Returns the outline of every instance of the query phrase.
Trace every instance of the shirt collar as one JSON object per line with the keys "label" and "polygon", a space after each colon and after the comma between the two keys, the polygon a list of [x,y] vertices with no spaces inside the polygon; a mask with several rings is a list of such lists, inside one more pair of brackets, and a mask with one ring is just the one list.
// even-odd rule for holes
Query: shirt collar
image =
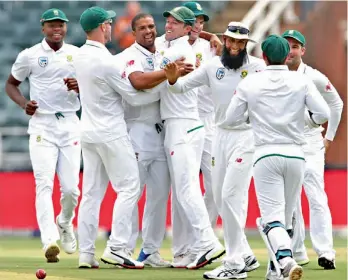
{"label": "shirt collar", "polygon": [[165,40],[165,43],[167,47],[171,47],[176,44],[182,42],[187,41],[188,43],[189,36],[185,35],[185,36],[180,37],[170,41]]}
{"label": "shirt collar", "polygon": [[85,46],[86,45],[91,46],[107,50],[107,49],[104,44],[101,43],[93,40],[86,40]]}
{"label": "shirt collar", "polygon": [[[45,37],[44,39],[43,37],[42,43],[41,41],[42,48],[46,51],[54,51],[48,44]],[[58,50],[57,51],[57,52],[62,51],[65,49],[65,43],[63,40],[63,44],[62,47]]]}
{"label": "shirt collar", "polygon": [[155,53],[153,53],[148,50],[136,42],[133,44],[134,48],[136,48],[138,50],[146,56],[153,56],[157,54],[158,52],[156,49]]}
{"label": "shirt collar", "polygon": [[297,70],[297,72],[304,73],[305,73],[306,68],[306,64],[301,60],[301,62]]}
{"label": "shirt collar", "polygon": [[289,71],[288,66],[286,65],[268,65],[267,67],[266,65],[266,70],[282,70]]}

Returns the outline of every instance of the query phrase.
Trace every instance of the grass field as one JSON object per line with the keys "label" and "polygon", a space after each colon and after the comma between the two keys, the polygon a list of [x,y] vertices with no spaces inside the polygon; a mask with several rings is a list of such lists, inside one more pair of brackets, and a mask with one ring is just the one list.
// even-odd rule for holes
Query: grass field
{"label": "grass field", "polygon": [[[48,280],[73,280],[86,279],[101,280],[106,279],[129,280],[138,280],[142,279],[146,280],[175,279],[181,280],[196,279],[202,279],[203,272],[214,268],[220,263],[214,263],[202,269],[193,271],[182,269],[158,269],[146,268],[143,270],[131,270],[121,269],[101,263],[99,270],[83,270],[77,269],[78,259],[78,254],[68,255],[61,253],[61,262],[54,264],[46,264],[39,238],[28,239],[20,238],[0,238],[0,280],[23,280],[36,279],[35,273],[38,268],[42,268],[46,270]],[[305,266],[304,279],[323,280],[340,280],[347,279],[347,239],[335,239],[335,248],[337,252],[336,259],[337,270],[325,271],[317,265],[317,258],[313,250],[309,250],[310,264]],[[257,236],[249,237],[249,242],[262,266],[257,270],[248,274],[248,279],[264,279],[266,267],[267,253],[261,239]],[[171,260],[170,240],[166,240],[161,251],[162,256],[166,259]],[[100,257],[104,249],[106,242],[100,239],[97,244],[97,257]],[[306,246],[310,249],[310,243]],[[139,248],[135,255],[137,256]]]}

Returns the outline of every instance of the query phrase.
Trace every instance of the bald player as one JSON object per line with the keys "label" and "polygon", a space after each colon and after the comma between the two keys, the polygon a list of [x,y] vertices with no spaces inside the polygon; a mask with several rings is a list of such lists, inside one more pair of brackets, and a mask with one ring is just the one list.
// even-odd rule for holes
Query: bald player
{"label": "bald player", "polygon": [[205,85],[211,88],[215,112],[216,132],[213,144],[213,155],[215,163],[213,167],[213,193],[215,202],[223,222],[224,236],[227,255],[224,259],[224,263],[233,269],[251,271],[256,269],[260,266],[247,241],[244,230],[246,220],[248,191],[252,174],[252,162],[254,150],[254,140],[250,125],[246,119],[244,123],[237,126],[229,126],[223,124],[227,107],[239,82],[248,75],[261,71],[265,68],[265,62],[246,53],[246,45],[250,40],[248,27],[239,22],[230,22],[224,34],[224,46],[221,57],[215,57],[211,60],[183,78],[178,79],[179,75],[175,64],[171,64],[166,68],[166,72],[169,84],[169,90],[176,96],[191,89]]}
{"label": "bald player", "polygon": [[[41,239],[47,262],[58,262],[60,249],[57,243],[59,239],[65,252],[71,254],[75,252],[77,246],[72,223],[78,201],[79,192],[78,188],[81,150],[79,129],[80,123],[76,113],[80,108],[80,103],[77,94],[78,90],[73,63],[79,48],[63,42],[67,31],[67,18],[63,11],[56,9],[49,9],[42,14],[40,21],[42,25],[42,31],[45,37],[42,42],[22,51],[18,56],[12,68],[11,73],[6,83],[6,91],[10,98],[21,107],[30,118],[28,132],[30,136],[29,141],[29,150],[36,186],[36,215],[41,235]],[[54,222],[54,212],[52,197],[54,177],[57,171],[61,193],[61,211]],[[21,93],[18,87],[28,77],[30,86],[30,100],[26,99]],[[75,87],[68,86],[75,81]]]}
{"label": "bald player", "polygon": [[[291,71],[296,71],[310,78],[330,108],[330,117],[324,139],[322,135],[323,127],[321,126],[313,128],[306,126],[305,130],[306,146],[305,144],[306,167],[304,178],[304,189],[309,202],[310,212],[310,235],[313,247],[318,257],[318,265],[326,269],[335,269],[335,250],[333,249],[332,220],[324,185],[324,176],[325,154],[333,142],[341,117],[343,107],[343,103],[338,93],[327,77],[317,70],[304,63],[302,57],[306,51],[306,41],[304,35],[296,30],[287,30],[282,35],[290,43],[290,52],[287,64]],[[309,261],[304,243],[305,235],[304,221],[302,215],[301,203],[300,200],[295,213],[295,223],[293,241],[295,258],[299,264],[306,265]]]}
{"label": "bald player", "polygon": [[[292,222],[292,215],[298,199],[303,181],[305,166],[305,155],[302,147],[305,142],[304,130],[305,120],[309,126],[317,127],[327,121],[330,115],[329,108],[315,87],[312,81],[302,74],[290,71],[285,64],[290,48],[286,39],[276,35],[270,35],[262,44],[263,58],[267,65],[266,70],[249,76],[238,85],[233,98],[227,110],[225,124],[230,125],[237,125],[245,122],[246,115],[250,121],[255,138],[254,178],[257,198],[262,220],[257,221],[262,238],[265,242],[272,260],[272,264],[266,276],[267,279],[283,279],[298,280],[302,278],[303,270],[294,260],[291,248],[291,240],[286,229],[290,229]],[[218,276],[221,271],[226,275],[238,275],[240,279],[247,275],[244,271],[226,270],[226,268],[217,268],[215,273],[211,272],[204,275]],[[233,277],[215,277],[215,279],[230,279]]]}

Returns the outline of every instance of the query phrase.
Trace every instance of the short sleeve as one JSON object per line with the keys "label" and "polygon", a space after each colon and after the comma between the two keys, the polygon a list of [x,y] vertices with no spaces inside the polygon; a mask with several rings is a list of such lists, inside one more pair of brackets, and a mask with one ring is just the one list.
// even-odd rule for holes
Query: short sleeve
{"label": "short sleeve", "polygon": [[26,49],[19,53],[15,62],[12,67],[11,73],[13,77],[17,80],[21,82],[25,80],[28,76],[29,78],[30,70],[29,60],[28,53],[28,49]]}

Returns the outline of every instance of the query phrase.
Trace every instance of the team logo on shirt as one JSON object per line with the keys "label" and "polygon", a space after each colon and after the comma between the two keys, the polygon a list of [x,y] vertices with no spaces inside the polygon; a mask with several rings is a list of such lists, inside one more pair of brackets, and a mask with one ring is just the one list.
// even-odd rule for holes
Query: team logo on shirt
{"label": "team logo on shirt", "polygon": [[36,142],[41,142],[41,136],[39,134],[36,139]]}
{"label": "team logo on shirt", "polygon": [[146,60],[148,64],[151,69],[154,69],[154,63],[152,58],[151,57],[147,57],[149,58],[146,58]]}
{"label": "team logo on shirt", "polygon": [[170,60],[168,58],[164,57],[160,66],[161,69],[164,69],[165,66],[170,63]]}
{"label": "team logo on shirt", "polygon": [[326,93],[327,92],[331,92],[332,91],[332,87],[330,82],[329,80],[325,88]]}
{"label": "team logo on shirt", "polygon": [[215,164],[215,157],[212,157],[212,165],[214,168]]}
{"label": "team logo on shirt", "polygon": [[243,78],[244,78],[248,75],[248,71],[246,70],[242,70],[241,73],[240,77]]}
{"label": "team logo on shirt", "polygon": [[202,53],[197,53],[196,55],[196,59],[200,61],[202,61]]}
{"label": "team logo on shirt", "polygon": [[72,55],[67,55],[67,62],[72,62],[73,60],[73,59]]}
{"label": "team logo on shirt", "polygon": [[134,62],[134,60],[131,60],[127,62],[126,67],[128,67],[134,65],[135,60]]}
{"label": "team logo on shirt", "polygon": [[38,61],[39,66],[44,68],[45,67],[48,65],[48,57],[40,57],[39,56]]}
{"label": "team logo on shirt", "polygon": [[225,68],[221,67],[222,68],[218,68],[216,73],[216,77],[219,81],[220,80],[225,76]]}

